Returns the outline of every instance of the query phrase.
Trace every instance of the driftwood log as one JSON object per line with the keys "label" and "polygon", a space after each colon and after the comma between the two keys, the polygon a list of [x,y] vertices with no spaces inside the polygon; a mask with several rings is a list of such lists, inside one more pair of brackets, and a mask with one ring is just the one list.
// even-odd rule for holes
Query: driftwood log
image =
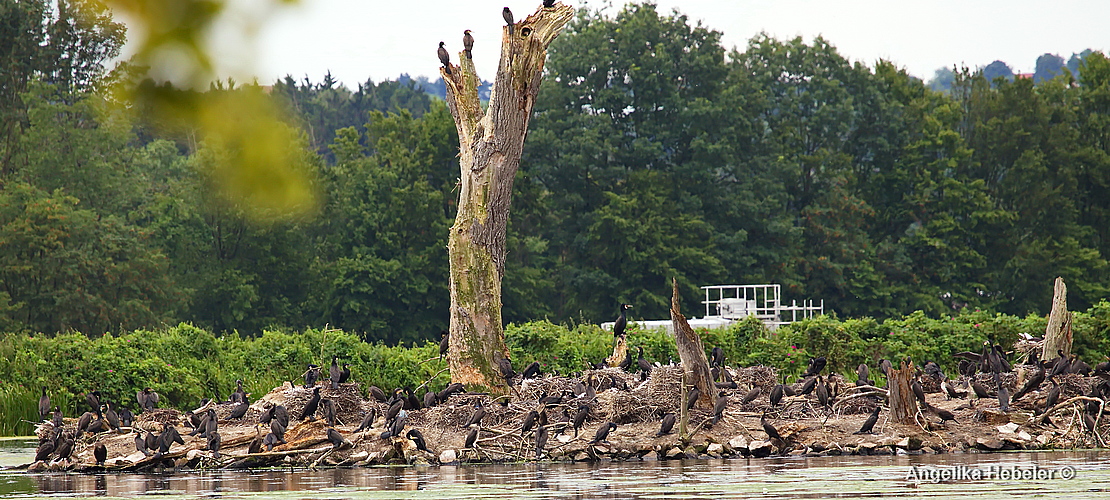
{"label": "driftwood log", "polygon": [[502,393],[508,390],[500,381],[499,362],[509,356],[503,337],[501,285],[505,264],[505,238],[514,178],[518,169],[529,120],[542,79],[547,48],[574,15],[573,7],[558,3],[553,8],[542,7],[526,18],[502,29],[500,60],[488,107],[483,113],[478,91],[481,80],[465,50],[458,53],[460,65],[448,64],[440,70],[446,86],[446,101],[457,128],[460,145],[460,195],[456,220],[450,231],[448,242],[450,269],[450,330],[448,359],[452,381],[483,386]]}
{"label": "driftwood log", "polygon": [[1072,328],[1072,315],[1067,309],[1066,286],[1062,278],[1057,276],[1054,285],[1054,292],[1051,310],[1047,324],[1042,351],[1041,359],[1054,359],[1058,350],[1062,350],[1065,356],[1070,355],[1073,341]]}
{"label": "driftwood log", "polygon": [[[699,388],[700,396],[696,405],[708,409],[712,409],[716,402],[717,392],[714,385],[704,347],[699,335],[694,331],[680,311],[679,294],[676,280],[672,279],[673,290],[670,314],[673,326],[677,350],[684,370],[684,390],[686,385]],[[683,399],[679,405],[685,405],[685,391],[682,391]]]}
{"label": "driftwood log", "polygon": [[914,424],[918,411],[917,402],[912,389],[912,382],[915,370],[913,365],[903,360],[900,369],[891,368],[888,381],[888,393],[887,397],[890,408],[891,421],[904,424]]}

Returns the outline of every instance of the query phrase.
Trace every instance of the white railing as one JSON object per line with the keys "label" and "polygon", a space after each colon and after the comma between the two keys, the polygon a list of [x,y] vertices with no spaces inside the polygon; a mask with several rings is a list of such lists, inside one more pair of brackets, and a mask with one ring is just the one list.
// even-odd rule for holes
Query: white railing
{"label": "white railing", "polygon": [[714,285],[701,287],[705,292],[706,317],[720,317],[732,320],[741,319],[748,316],[756,316],[771,328],[823,314],[824,310],[823,298],[817,305],[813,300],[804,300],[800,306],[795,300],[789,305],[781,305],[781,284],[760,284],[758,285]]}

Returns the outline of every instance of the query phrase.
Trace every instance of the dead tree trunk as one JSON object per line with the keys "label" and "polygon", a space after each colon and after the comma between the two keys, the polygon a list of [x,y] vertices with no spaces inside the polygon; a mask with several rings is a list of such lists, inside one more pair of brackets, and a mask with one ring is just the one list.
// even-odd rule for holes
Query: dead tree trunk
{"label": "dead tree trunk", "polygon": [[1051,310],[1046,329],[1042,350],[1041,359],[1054,359],[1058,350],[1062,350],[1065,356],[1070,355],[1073,340],[1072,331],[1072,315],[1067,309],[1066,292],[1066,286],[1061,277],[1057,277],[1054,284],[1054,293]]}
{"label": "dead tree trunk", "polygon": [[[682,383],[697,387],[701,394],[696,404],[708,408],[713,408],[716,402],[717,395],[702,341],[690,326],[680,311],[677,281],[672,278],[673,289],[672,306],[670,311],[676,344],[684,375]],[[679,404],[685,406],[685,396]]]}
{"label": "dead tree trunk", "polygon": [[450,266],[450,329],[448,359],[452,381],[492,388],[501,387],[498,362],[508,357],[503,335],[501,289],[505,263],[505,238],[514,178],[518,169],[531,112],[541,83],[547,48],[574,14],[573,7],[559,4],[551,8],[540,7],[534,14],[502,30],[500,61],[487,110],[483,113],[478,93],[480,82],[472,60],[467,58],[464,50],[458,53],[459,63],[440,70],[446,86],[446,101],[457,127],[460,144],[460,195],[456,220],[449,234],[448,247]]}
{"label": "dead tree trunk", "polygon": [[912,382],[914,375],[914,366],[903,361],[900,369],[891,368],[888,380],[888,402],[890,409],[891,421],[906,424],[914,424],[918,410],[915,396],[912,389]]}

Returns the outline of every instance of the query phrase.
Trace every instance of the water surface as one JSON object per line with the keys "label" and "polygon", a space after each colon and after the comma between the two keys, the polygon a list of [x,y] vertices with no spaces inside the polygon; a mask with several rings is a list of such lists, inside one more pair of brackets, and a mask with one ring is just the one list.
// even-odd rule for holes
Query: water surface
{"label": "water surface", "polygon": [[[400,467],[192,472],[186,471],[155,474],[30,474],[14,472],[0,473],[0,498],[25,498],[90,496],[133,497],[155,495],[162,498],[369,499],[463,500],[472,499],[652,499],[925,497],[934,498],[991,499],[1019,496],[1051,496],[1061,498],[1085,498],[1110,495],[1110,451],[1069,452],[823,457],[796,458],[530,464],[414,467]],[[33,455],[33,442],[23,442],[18,446],[0,442],[0,463],[10,463],[21,454],[24,463],[28,448]],[[1016,471],[1029,475],[1037,470],[1041,478],[1013,478],[1001,476]]]}

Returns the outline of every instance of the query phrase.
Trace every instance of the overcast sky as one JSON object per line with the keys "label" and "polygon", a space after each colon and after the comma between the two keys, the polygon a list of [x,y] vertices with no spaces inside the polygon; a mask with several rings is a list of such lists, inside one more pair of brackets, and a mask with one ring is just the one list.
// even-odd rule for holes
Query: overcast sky
{"label": "overcast sky", "polygon": [[[722,32],[726,48],[745,47],[749,39],[763,30],[780,39],[803,36],[807,42],[819,34],[827,38],[845,57],[871,65],[880,58],[890,60],[927,81],[937,68],[961,64],[976,68],[1001,58],[1018,72],[1032,72],[1038,55],[1048,52],[1067,57],[1088,47],[1106,52],[1110,47],[1110,0],[1059,0],[1051,2],[1026,0],[936,0],[924,1],[878,0],[662,0],[656,5],[663,14],[677,8],[692,20]],[[471,29],[476,41],[474,56],[481,78],[492,79],[496,65],[502,6],[509,6],[520,19],[533,12],[541,1],[497,0],[300,0],[299,4],[270,13],[268,17],[244,8],[259,30],[253,43],[231,36],[220,37],[221,74],[242,80],[253,74],[265,85],[289,73],[299,79],[307,75],[317,83],[327,70],[352,89],[368,78],[375,80],[394,79],[402,73],[438,78],[436,50],[439,41],[446,41],[453,59],[461,47],[462,30]],[[608,12],[615,13],[625,4],[613,0]],[[595,1],[587,5],[595,10],[605,4]],[[561,0],[579,6],[587,3],[574,0]]]}

